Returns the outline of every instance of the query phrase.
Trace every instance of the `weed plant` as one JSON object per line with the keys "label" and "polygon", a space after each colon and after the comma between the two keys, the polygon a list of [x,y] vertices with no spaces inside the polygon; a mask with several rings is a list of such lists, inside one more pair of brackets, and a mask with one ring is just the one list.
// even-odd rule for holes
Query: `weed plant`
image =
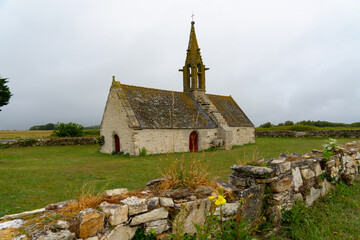
{"label": "weed plant", "polygon": [[212,196],[209,197],[210,202],[210,206],[209,210],[204,212],[205,221],[203,225],[198,225],[193,222],[196,232],[192,235],[184,233],[184,222],[181,220],[183,215],[187,210],[182,206],[180,213],[177,215],[172,223],[173,225],[173,230],[170,234],[169,239],[174,240],[205,240],[209,239],[236,240],[241,240],[252,239],[251,235],[254,230],[250,225],[244,218],[246,208],[248,199],[246,200],[242,199],[239,201],[240,205],[239,206],[236,214],[224,221],[225,218],[223,210],[223,205],[227,202],[223,195],[223,189],[218,189],[219,194],[217,198]]}

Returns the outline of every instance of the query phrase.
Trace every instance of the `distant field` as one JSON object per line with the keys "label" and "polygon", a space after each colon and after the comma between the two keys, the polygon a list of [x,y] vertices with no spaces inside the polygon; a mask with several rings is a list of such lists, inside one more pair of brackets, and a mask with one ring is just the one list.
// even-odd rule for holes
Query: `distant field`
{"label": "distant field", "polygon": [[[98,193],[105,189],[125,187],[131,189],[140,189],[144,187],[147,181],[160,176],[159,170],[166,168],[175,159],[200,158],[207,162],[212,177],[217,177],[227,181],[227,175],[231,173],[230,166],[239,162],[244,163],[260,157],[268,158],[277,156],[282,152],[290,153],[294,152],[301,153],[307,152],[314,148],[320,149],[325,140],[320,138],[257,138],[255,144],[235,147],[230,151],[221,150],[194,154],[188,153],[153,155],[142,157],[129,157],[125,156],[101,154],[96,145],[71,146],[53,146],[10,148],[0,149],[0,216],[4,215],[43,207],[47,204],[75,198],[82,187],[91,188]],[[344,143],[355,140],[343,138],[338,141]]]}
{"label": "distant field", "polygon": [[[309,130],[359,130],[360,128],[360,127],[320,127],[310,126],[306,126],[304,127],[309,127]],[[289,131],[293,130],[291,128],[295,126],[272,126],[274,127],[265,128],[257,127],[256,130],[259,131]],[[307,131],[306,129],[305,131]]]}
{"label": "distant field", "polygon": [[49,137],[52,133],[54,131],[50,130],[22,130],[14,131],[0,130],[0,139],[10,139],[29,138],[44,138]]}
{"label": "distant field", "polygon": [[[0,139],[11,139],[30,138],[46,138],[50,137],[53,132],[53,130],[16,130],[12,131],[4,130],[0,130]],[[97,129],[86,129],[85,131],[84,129],[85,135],[86,136],[98,136],[99,134],[99,130]]]}

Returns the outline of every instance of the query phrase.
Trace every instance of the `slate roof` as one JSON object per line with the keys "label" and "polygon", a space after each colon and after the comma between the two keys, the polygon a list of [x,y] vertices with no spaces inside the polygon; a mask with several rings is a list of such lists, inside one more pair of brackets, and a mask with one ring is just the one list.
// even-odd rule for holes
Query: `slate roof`
{"label": "slate roof", "polygon": [[[196,102],[191,98],[189,93],[156,89],[121,84],[117,81],[115,86],[120,87],[123,93],[142,129],[209,129],[218,127],[214,122]],[[206,94],[211,101],[222,115],[230,127],[255,127],[232,98],[231,96],[225,96]]]}
{"label": "slate roof", "polygon": [[192,99],[189,95],[183,92],[179,92],[155,89],[134,86],[121,84],[121,87],[139,123],[141,128],[148,128],[155,129],[153,128],[176,129],[200,129],[217,128],[217,126],[211,119]]}
{"label": "slate roof", "polygon": [[253,123],[252,123],[246,115],[234,100],[231,96],[224,96],[218,95],[206,94],[210,100],[215,106],[220,114],[223,116],[227,123],[229,127],[254,127]]}

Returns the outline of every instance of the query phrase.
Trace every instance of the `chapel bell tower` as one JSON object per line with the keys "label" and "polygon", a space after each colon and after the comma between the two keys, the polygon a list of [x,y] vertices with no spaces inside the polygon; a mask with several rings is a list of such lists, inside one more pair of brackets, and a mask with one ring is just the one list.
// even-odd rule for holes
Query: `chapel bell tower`
{"label": "chapel bell tower", "polygon": [[178,70],[183,72],[183,84],[184,92],[201,91],[205,92],[205,71],[210,69],[205,67],[205,65],[203,64],[200,52],[200,49],[197,42],[194,26],[195,22],[193,20],[191,23],[191,28],[189,42],[185,64],[183,68]]}

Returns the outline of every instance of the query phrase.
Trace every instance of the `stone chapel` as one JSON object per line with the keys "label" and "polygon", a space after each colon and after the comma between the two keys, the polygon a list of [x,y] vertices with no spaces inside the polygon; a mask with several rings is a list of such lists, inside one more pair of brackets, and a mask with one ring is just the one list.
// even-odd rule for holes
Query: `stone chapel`
{"label": "stone chapel", "polygon": [[231,149],[233,145],[242,145],[255,142],[255,132],[254,125],[237,104],[231,96],[223,96],[206,93],[206,84],[205,71],[209,69],[203,63],[195,33],[194,22],[192,20],[188,48],[184,67],[178,71],[183,71],[183,91],[181,92],[148,88],[128,85],[123,84],[113,78],[103,116],[99,133],[104,137],[104,143],[99,150],[104,153],[122,152],[126,154],[138,155],[142,148],[146,148],[148,154],[176,152],[195,152],[216,146],[221,146],[227,149]]}

